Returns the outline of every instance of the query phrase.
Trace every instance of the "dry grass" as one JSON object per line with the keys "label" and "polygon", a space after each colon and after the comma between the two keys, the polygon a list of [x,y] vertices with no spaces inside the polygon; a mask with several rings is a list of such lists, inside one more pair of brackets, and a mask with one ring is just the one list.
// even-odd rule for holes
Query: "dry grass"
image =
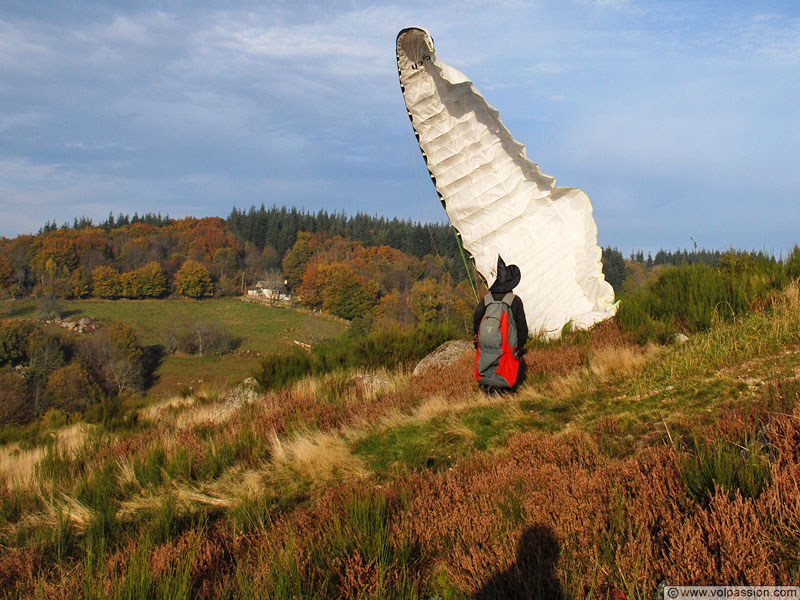
{"label": "dry grass", "polygon": [[67,518],[77,532],[83,532],[91,522],[94,517],[94,511],[76,499],[65,494],[59,494],[56,496],[46,497],[40,494],[40,498],[45,508],[44,512],[34,516],[29,521],[33,523],[39,523],[51,528],[58,527],[60,520]]}
{"label": "dry grass", "polygon": [[222,424],[228,421],[239,407],[236,403],[231,402],[227,399],[209,403],[195,397],[174,397],[159,403],[149,405],[141,411],[141,417],[157,425],[170,425],[177,429],[189,427],[202,423]]}
{"label": "dry grass", "polygon": [[41,447],[25,450],[21,450],[16,443],[6,445],[0,448],[0,475],[9,487],[21,487],[30,486],[34,481],[36,470],[36,466],[44,455],[46,451]]}
{"label": "dry grass", "polygon": [[369,474],[361,460],[352,454],[348,445],[341,435],[329,432],[309,431],[299,433],[287,440],[281,440],[275,435],[271,441],[272,453],[272,464],[276,471],[283,469],[303,475],[316,483],[323,483],[344,477],[364,478]]}
{"label": "dry grass", "polygon": [[655,346],[648,346],[645,350],[632,346],[605,346],[592,351],[589,361],[589,371],[594,377],[604,378],[614,376],[621,376],[626,377],[632,375],[661,353],[662,349]]}
{"label": "dry grass", "polygon": [[[18,444],[13,443],[0,447],[0,481],[5,481],[9,487],[28,487],[36,484],[36,468],[46,452],[46,448],[38,447],[30,449],[20,449]],[[57,430],[53,434],[55,446],[62,454],[68,457],[74,457],[85,445],[88,433],[93,430],[93,426],[85,423],[77,423]]]}
{"label": "dry grass", "polygon": [[156,422],[162,422],[167,414],[176,412],[182,409],[195,405],[195,399],[191,397],[175,396],[159,402],[152,403],[140,410],[140,416],[144,419]]}

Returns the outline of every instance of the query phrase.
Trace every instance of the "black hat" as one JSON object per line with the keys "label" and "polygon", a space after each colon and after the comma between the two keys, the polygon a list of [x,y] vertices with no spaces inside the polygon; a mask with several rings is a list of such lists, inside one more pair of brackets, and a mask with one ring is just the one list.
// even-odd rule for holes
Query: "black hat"
{"label": "black hat", "polygon": [[502,258],[498,254],[497,271],[497,276],[494,282],[489,289],[490,292],[497,293],[506,293],[511,291],[519,284],[521,277],[520,269],[515,265],[506,265]]}

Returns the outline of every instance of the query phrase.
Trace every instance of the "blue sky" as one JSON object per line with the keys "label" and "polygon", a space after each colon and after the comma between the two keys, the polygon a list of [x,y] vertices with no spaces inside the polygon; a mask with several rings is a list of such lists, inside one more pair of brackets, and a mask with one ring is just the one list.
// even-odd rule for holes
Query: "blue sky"
{"label": "blue sky", "polygon": [[441,59],[465,72],[500,114],[514,137],[528,147],[528,155],[561,185],[583,188],[592,200],[601,243],[624,250],[691,247],[691,237],[702,247],[764,249],[778,253],[800,242],[800,2],[590,0],[389,2],[62,2],[2,0],[0,16],[0,235],[34,232],[48,219],[61,223],[83,215],[102,221],[110,212],[159,212],[173,216],[227,215],[232,207],[263,203],[434,221],[446,219],[414,142],[397,79],[394,44],[398,30],[414,24],[430,30]]}

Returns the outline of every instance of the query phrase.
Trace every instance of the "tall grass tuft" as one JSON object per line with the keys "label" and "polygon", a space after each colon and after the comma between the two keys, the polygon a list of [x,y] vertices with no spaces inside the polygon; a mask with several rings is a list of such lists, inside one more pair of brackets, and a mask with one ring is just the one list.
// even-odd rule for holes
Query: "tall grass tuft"
{"label": "tall grass tuft", "polygon": [[97,556],[103,556],[107,549],[115,546],[117,541],[116,536],[119,530],[119,524],[116,517],[121,489],[118,480],[119,469],[115,461],[108,461],[97,468],[87,479],[80,482],[77,488],[77,500],[91,510],[91,519],[87,527],[85,540],[86,548]]}
{"label": "tall grass tuft", "polygon": [[744,498],[753,499],[758,497],[768,485],[770,474],[770,465],[766,454],[757,440],[751,440],[745,445],[734,444],[726,440],[717,439],[709,442],[695,440],[693,452],[683,454],[679,466],[682,480],[690,497],[702,505],[707,505],[717,492],[718,488],[732,496],[738,492]]}

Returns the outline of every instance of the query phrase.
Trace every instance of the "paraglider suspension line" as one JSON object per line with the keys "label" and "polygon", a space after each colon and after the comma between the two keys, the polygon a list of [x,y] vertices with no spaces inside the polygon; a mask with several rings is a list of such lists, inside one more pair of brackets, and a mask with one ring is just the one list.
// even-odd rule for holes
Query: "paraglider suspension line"
{"label": "paraglider suspension line", "polygon": [[460,252],[467,276],[471,286],[476,302],[480,301],[479,299],[476,285],[472,278],[471,273],[464,249],[457,231],[453,226],[453,233],[456,238],[458,247]]}

